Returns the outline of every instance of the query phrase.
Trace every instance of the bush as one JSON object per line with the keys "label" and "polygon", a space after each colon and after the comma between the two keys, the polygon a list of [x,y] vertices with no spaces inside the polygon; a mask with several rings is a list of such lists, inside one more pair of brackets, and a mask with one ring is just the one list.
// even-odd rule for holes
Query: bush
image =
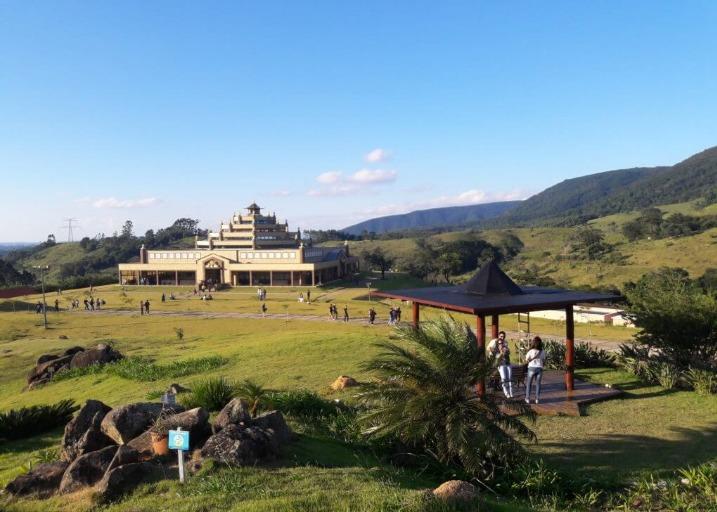
{"label": "bush", "polygon": [[51,430],[58,426],[64,425],[71,419],[74,412],[80,408],[71,400],[63,400],[52,405],[38,405],[0,413],[0,440],[10,440],[26,438]]}
{"label": "bush", "polygon": [[328,417],[335,416],[346,408],[335,402],[324,399],[314,392],[301,389],[303,390],[281,391],[275,391],[267,394],[267,400],[272,407],[287,415],[302,421],[323,419]]}
{"label": "bush", "polygon": [[672,364],[664,362],[656,362],[651,366],[651,370],[654,376],[654,380],[658,382],[660,386],[666,389],[671,389],[676,388],[682,377],[682,372],[679,368]]}
{"label": "bush", "polygon": [[575,358],[577,366],[585,368],[612,367],[615,365],[615,359],[613,355],[603,349],[599,349],[594,347],[588,343],[582,342],[576,343],[575,352]]}
{"label": "bush", "polygon": [[688,382],[699,395],[707,395],[717,393],[717,376],[714,371],[692,368],[686,372],[686,378]]}
{"label": "bush", "polygon": [[652,370],[650,355],[650,348],[632,344],[621,344],[616,359],[617,363],[626,371],[634,375],[643,382],[649,384],[654,383],[654,374]]}
{"label": "bush", "polygon": [[209,378],[196,382],[191,385],[192,391],[180,399],[180,404],[189,409],[201,407],[209,411],[219,411],[234,397],[236,390],[236,385],[222,376],[217,378]]}

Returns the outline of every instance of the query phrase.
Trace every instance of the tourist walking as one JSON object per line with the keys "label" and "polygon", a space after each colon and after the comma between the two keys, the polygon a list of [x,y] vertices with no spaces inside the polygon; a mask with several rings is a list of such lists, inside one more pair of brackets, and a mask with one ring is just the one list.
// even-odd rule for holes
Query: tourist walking
{"label": "tourist walking", "polygon": [[85,310],[88,310],[88,312],[90,308],[89,307],[89,301],[87,299],[84,299],[83,303],[84,301]]}
{"label": "tourist walking", "polygon": [[94,311],[95,309],[95,302],[93,297],[91,297],[89,301],[89,303],[91,311]]}
{"label": "tourist walking", "polygon": [[307,303],[311,304],[311,291],[309,290],[307,290],[306,299],[307,297]]}
{"label": "tourist walking", "polygon": [[530,343],[530,348],[526,355],[526,362],[528,367],[527,372],[526,384],[525,401],[528,405],[530,402],[530,396],[533,380],[535,380],[535,403],[539,404],[540,391],[545,355],[541,338],[536,335]]}
{"label": "tourist walking", "polygon": [[144,304],[141,300],[140,302],[140,315],[143,316],[144,314]]}
{"label": "tourist walking", "polygon": [[401,320],[401,311],[400,307],[397,307],[395,311],[395,322],[400,322]]}
{"label": "tourist walking", "polygon": [[55,302],[55,308],[56,312],[59,312],[60,311],[59,304],[59,300],[56,299]]}
{"label": "tourist walking", "polygon": [[349,318],[348,307],[346,304],[343,309],[344,316],[343,319],[344,322],[349,322]]}
{"label": "tourist walking", "polygon": [[150,301],[147,299],[144,304],[145,308],[145,314],[148,315],[150,314]]}
{"label": "tourist walking", "polygon": [[161,298],[161,302],[164,303],[166,302],[166,298],[165,293],[162,293]]}
{"label": "tourist walking", "polygon": [[513,398],[512,377],[512,372],[510,360],[510,351],[508,343],[506,339],[506,333],[501,330],[497,338],[493,339],[489,345],[489,351],[491,355],[496,361],[498,370],[501,380],[502,389],[506,398]]}
{"label": "tourist walking", "polygon": [[268,309],[265,303],[262,303],[261,310],[263,319],[265,317],[267,310]]}
{"label": "tourist walking", "polygon": [[376,313],[375,309],[371,308],[369,310],[369,322],[372,326],[374,324],[376,317]]}

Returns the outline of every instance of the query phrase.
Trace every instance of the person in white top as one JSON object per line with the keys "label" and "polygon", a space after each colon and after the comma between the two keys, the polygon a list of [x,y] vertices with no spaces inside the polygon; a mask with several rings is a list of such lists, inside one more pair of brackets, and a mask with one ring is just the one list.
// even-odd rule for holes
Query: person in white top
{"label": "person in white top", "polygon": [[527,372],[525,398],[525,403],[530,404],[530,394],[533,380],[535,380],[535,403],[539,404],[540,389],[541,385],[543,368],[545,359],[545,355],[541,338],[537,336],[530,342],[530,348],[526,354]]}

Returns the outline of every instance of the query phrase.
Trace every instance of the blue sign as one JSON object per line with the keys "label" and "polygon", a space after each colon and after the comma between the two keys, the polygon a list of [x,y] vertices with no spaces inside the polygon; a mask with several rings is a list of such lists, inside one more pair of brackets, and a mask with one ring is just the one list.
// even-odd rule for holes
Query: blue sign
{"label": "blue sign", "polygon": [[169,449],[178,450],[189,451],[189,432],[180,430],[170,430],[168,434],[168,445]]}

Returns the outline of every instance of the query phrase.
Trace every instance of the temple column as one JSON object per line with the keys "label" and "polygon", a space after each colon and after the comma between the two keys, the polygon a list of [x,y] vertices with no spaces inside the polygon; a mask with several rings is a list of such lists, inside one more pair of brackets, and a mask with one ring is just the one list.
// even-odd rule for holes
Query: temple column
{"label": "temple column", "polygon": [[290,284],[293,288],[294,284],[294,271],[291,271],[290,274]]}
{"label": "temple column", "polygon": [[160,271],[156,271],[156,285],[160,285]]}
{"label": "temple column", "polygon": [[[478,356],[481,361],[485,361],[486,332],[485,317],[484,315],[476,315],[476,335],[478,352]],[[486,390],[484,374],[480,379],[476,386],[476,391],[479,397],[485,396]]]}
{"label": "temple column", "polygon": [[273,286],[273,271],[271,271],[269,272],[270,276],[270,286]]}
{"label": "temple column", "polygon": [[311,275],[311,286],[315,286],[315,272],[316,271],[312,270]]}
{"label": "temple column", "polygon": [[571,305],[566,307],[566,345],[565,364],[566,368],[565,373],[565,385],[567,391],[573,391],[574,387],[574,361],[575,357],[574,338],[574,327],[573,306]]}
{"label": "temple column", "polygon": [[178,271],[175,271],[175,286],[179,286],[179,280]]}
{"label": "temple column", "polygon": [[249,285],[252,286],[254,285],[253,280],[253,273],[250,269],[249,274]]}

